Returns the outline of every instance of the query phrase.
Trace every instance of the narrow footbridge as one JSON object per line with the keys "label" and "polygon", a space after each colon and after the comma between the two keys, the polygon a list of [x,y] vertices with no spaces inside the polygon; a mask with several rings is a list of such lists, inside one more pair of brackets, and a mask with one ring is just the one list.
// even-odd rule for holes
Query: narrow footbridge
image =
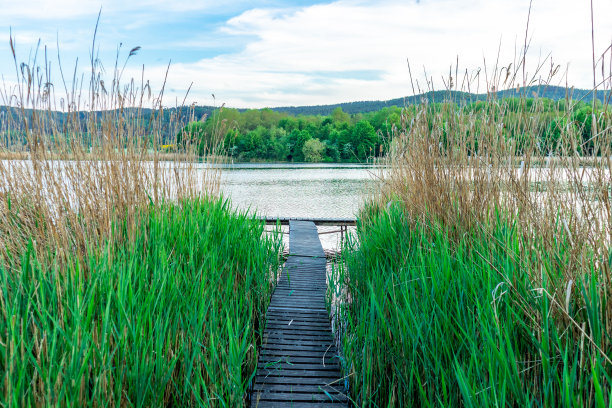
{"label": "narrow footbridge", "polygon": [[268,407],[339,407],[348,405],[337,350],[335,345],[325,301],[326,285],[326,259],[317,232],[315,224],[311,221],[289,220],[289,256],[267,311],[267,322],[263,340],[260,350],[256,376],[251,395],[251,406],[263,408]]}

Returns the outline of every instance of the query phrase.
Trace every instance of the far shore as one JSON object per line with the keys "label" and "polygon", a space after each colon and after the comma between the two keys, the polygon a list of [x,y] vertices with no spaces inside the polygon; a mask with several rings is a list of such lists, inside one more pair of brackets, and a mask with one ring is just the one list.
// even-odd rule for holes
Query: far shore
{"label": "far shore", "polygon": [[[378,158],[374,161],[371,160],[365,163],[357,161],[327,162],[328,161],[310,162],[301,162],[270,160],[238,160],[234,158],[226,156],[199,156],[191,154],[160,152],[157,153],[151,152],[145,155],[126,153],[126,158],[136,158],[147,161],[182,162],[188,162],[201,163],[205,162],[223,164],[268,164],[272,163],[287,164],[352,164],[356,165],[363,164],[380,164],[385,158]],[[99,154],[91,153],[87,153],[75,155],[71,154],[51,152],[45,152],[44,154],[40,153],[38,157],[45,160],[61,160],[72,161],[76,160],[89,161],[97,161],[103,159]],[[19,151],[21,152],[4,151],[0,150],[0,160],[32,160],[32,152]]]}
{"label": "far shore", "polygon": [[[151,152],[144,155],[126,152],[125,158],[136,158],[147,161],[180,162],[224,164],[343,164],[385,164],[387,157],[377,158],[365,162],[353,161],[331,162],[324,161],[316,162],[301,162],[270,160],[240,160],[226,156],[199,156],[191,154],[187,154],[164,152]],[[38,157],[43,160],[60,160],[73,161],[77,160],[86,161],[98,161],[104,159],[99,154],[93,153],[87,153],[75,155],[71,154],[52,152],[40,153]],[[529,166],[537,168],[548,167],[552,164],[567,164],[567,158],[556,156],[551,157],[541,156],[533,156],[529,158]],[[9,151],[0,149],[0,160],[32,160],[32,153],[25,151]],[[609,165],[612,161],[612,157],[579,157],[578,167],[591,167],[598,164]],[[513,166],[522,168],[525,157],[523,156],[515,156]],[[116,159],[118,156],[112,156]]]}

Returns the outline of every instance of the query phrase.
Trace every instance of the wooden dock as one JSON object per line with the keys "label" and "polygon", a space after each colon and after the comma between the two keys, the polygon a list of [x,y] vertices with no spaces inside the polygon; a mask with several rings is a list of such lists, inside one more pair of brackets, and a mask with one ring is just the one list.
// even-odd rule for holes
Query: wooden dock
{"label": "wooden dock", "polygon": [[326,283],[326,260],[314,223],[309,221],[298,221],[290,220],[290,254],[286,262],[281,278],[273,295],[267,313],[267,322],[262,345],[260,350],[256,376],[251,396],[251,406],[263,408],[270,407],[336,407],[348,405],[338,357],[331,330],[330,322],[325,303]]}
{"label": "wooden dock", "polygon": [[344,227],[349,226],[356,226],[356,218],[304,218],[282,217],[275,217],[269,216],[267,217],[260,217],[260,219],[269,225],[274,225],[278,223],[282,225],[289,225],[293,221],[309,221],[313,222],[316,226],[340,226]]}

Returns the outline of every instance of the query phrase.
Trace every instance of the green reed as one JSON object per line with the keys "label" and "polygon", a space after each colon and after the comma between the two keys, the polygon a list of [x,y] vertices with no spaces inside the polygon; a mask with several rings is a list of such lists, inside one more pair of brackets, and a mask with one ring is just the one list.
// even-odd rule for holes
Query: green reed
{"label": "green reed", "polygon": [[[391,142],[387,168],[380,175],[380,189],[362,210],[355,240],[345,250],[343,262],[333,278],[330,292],[351,399],[359,406],[610,406],[612,402],[612,284],[612,193],[609,174],[612,166],[612,110],[609,99],[584,101],[572,99],[572,89],[567,89],[565,100],[555,102],[520,93],[518,98],[501,99],[495,90],[515,89],[534,84],[556,84],[559,70],[553,64],[549,73],[537,72],[529,79],[525,48],[510,65],[487,67],[482,78],[462,74],[458,67],[448,72],[447,91],[468,91],[486,83],[488,100],[465,105],[450,92],[445,102],[433,105],[427,101],[405,107],[401,127]],[[595,61],[598,91],[609,95],[611,72]]]}
{"label": "green reed", "polygon": [[[336,270],[336,279],[331,291],[340,297],[336,318],[341,335],[341,347],[351,396],[357,405],[366,406],[599,406],[607,406],[612,400],[612,351],[606,326],[612,304],[608,300],[609,277],[596,272],[603,262],[612,267],[612,251],[607,259],[591,259],[592,271],[567,285],[563,294],[566,304],[558,305],[553,292],[563,277],[561,265],[569,259],[568,238],[557,241],[558,250],[552,257],[542,257],[537,244],[526,250],[513,218],[497,213],[494,224],[455,240],[449,231],[433,223],[411,220],[398,204],[384,209],[371,208],[363,212],[357,231],[358,248],[353,240],[353,250],[345,253],[345,265]],[[531,277],[536,272],[541,275],[541,282],[535,284]]]}
{"label": "green reed", "polygon": [[[275,280],[280,242],[277,235],[265,236],[262,223],[251,216],[231,211],[226,200],[202,199],[150,207],[140,211],[138,228],[130,240],[88,246],[85,266],[78,256],[69,256],[60,263],[38,263],[31,246],[12,263],[0,266],[0,361],[2,406],[237,406],[242,404],[256,365],[256,346],[261,337],[265,312]],[[127,222],[116,222],[113,231],[126,235]]]}

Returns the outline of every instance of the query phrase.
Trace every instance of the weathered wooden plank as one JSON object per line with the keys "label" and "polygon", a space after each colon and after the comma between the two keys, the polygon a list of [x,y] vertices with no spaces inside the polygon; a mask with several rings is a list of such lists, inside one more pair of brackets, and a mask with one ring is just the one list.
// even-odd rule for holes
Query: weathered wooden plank
{"label": "weathered wooden plank", "polygon": [[306,297],[294,296],[277,296],[272,299],[271,304],[274,304],[276,306],[280,306],[286,304],[290,304],[294,306],[300,307],[300,306],[305,308],[314,306],[325,307],[324,299],[310,298]]}
{"label": "weathered wooden plank", "polygon": [[322,367],[320,360],[313,363],[296,363],[274,362],[276,361],[262,362],[258,363],[258,368],[270,370],[309,370],[330,371],[339,372],[341,367],[337,362],[328,364]]}
{"label": "weathered wooden plank", "polygon": [[325,315],[321,314],[320,315],[314,314],[292,313],[286,313],[284,314],[280,313],[276,313],[273,310],[271,314],[270,311],[267,315],[267,320],[285,321],[285,320],[289,321],[293,320],[295,321],[310,322],[315,322],[331,324],[329,320]]}
{"label": "weathered wooden plank", "polygon": [[322,329],[318,330],[308,329],[303,329],[298,332],[297,330],[288,329],[282,328],[269,328],[269,333],[277,335],[288,334],[286,335],[300,333],[316,336],[320,336],[324,335],[328,333],[328,331]]}
{"label": "weathered wooden plank", "polygon": [[327,333],[331,330],[329,328],[317,327],[301,327],[298,329],[296,329],[296,326],[278,325],[271,324],[268,328],[269,332],[280,333],[286,333],[288,334],[297,332],[298,330],[302,333],[311,334],[322,334]]}
{"label": "weathered wooden plank", "polygon": [[289,325],[298,324],[308,324],[325,325],[329,328],[331,326],[330,322],[326,319],[320,317],[312,316],[289,315],[285,316],[268,316],[268,319],[267,323],[276,324],[285,324]]}
{"label": "weathered wooden plank", "polygon": [[322,315],[313,314],[293,313],[280,313],[268,311],[267,318],[268,321],[272,320],[279,321],[289,321],[293,320],[300,321],[327,322],[329,322],[326,316]]}
{"label": "weathered wooden plank", "polygon": [[296,311],[300,312],[301,311],[305,312],[309,311],[312,312],[316,312],[327,313],[327,310],[324,308],[308,308],[300,307],[278,306],[269,306],[268,310],[279,311]]}
{"label": "weathered wooden plank", "polygon": [[[284,271],[285,275],[278,281],[278,283],[282,289],[285,285],[294,285],[302,283],[306,284],[311,285],[310,288],[315,289],[320,291],[324,291],[325,287],[321,281],[325,275],[321,272],[317,273],[312,272],[307,274],[303,270],[298,276],[294,269],[288,268]],[[303,268],[298,266],[295,270]],[[306,290],[310,287],[305,287]]]}
{"label": "weathered wooden plank", "polygon": [[301,308],[315,307],[324,308],[324,302],[319,303],[315,302],[309,302],[305,300],[289,300],[283,301],[279,299],[273,299],[270,303],[270,307],[280,307],[284,304],[291,303],[294,307]]}
{"label": "weathered wooden plank", "polygon": [[346,396],[342,394],[327,394],[323,391],[302,393],[298,392],[267,392],[264,390],[259,393],[260,400],[276,401],[311,402],[330,402],[337,401],[346,402],[347,400]]}
{"label": "weathered wooden plank", "polygon": [[295,289],[299,290],[320,292],[321,294],[325,292],[326,288],[322,283],[317,281],[323,279],[323,274],[319,277],[315,276],[309,276],[306,278],[298,278],[296,277],[287,279],[283,279],[278,282],[278,286],[279,290],[288,289],[294,290]]}
{"label": "weathered wooden plank", "polygon": [[292,321],[286,321],[280,322],[276,321],[268,322],[269,327],[276,328],[283,328],[296,330],[307,329],[318,329],[329,330],[331,327],[329,323],[317,322]]}
{"label": "weathered wooden plank", "polygon": [[269,341],[284,340],[288,342],[295,340],[317,341],[330,342],[334,341],[333,337],[329,334],[311,334],[305,335],[298,333],[284,333],[271,333],[265,335],[263,341],[264,343]]}
{"label": "weathered wooden plank", "polygon": [[325,359],[320,358],[304,357],[288,357],[286,356],[282,357],[264,356],[260,356],[259,361],[260,363],[275,362],[280,362],[303,363],[316,363],[321,364],[322,362],[324,366],[328,364],[333,364],[339,361],[339,356],[326,357]]}
{"label": "weathered wooden plank", "polygon": [[275,392],[287,392],[287,390],[291,390],[293,392],[305,393],[306,392],[314,393],[327,392],[333,395],[336,394],[345,395],[343,392],[343,387],[336,387],[324,385],[314,385],[308,384],[304,385],[300,384],[259,384],[254,386],[254,390],[262,391]]}
{"label": "weathered wooden plank", "polygon": [[323,319],[329,321],[326,310],[319,311],[307,310],[295,310],[273,309],[268,309],[267,316],[270,317],[280,317],[303,318],[308,318]]}
{"label": "weathered wooden plank", "polygon": [[325,301],[325,297],[323,293],[319,294],[313,293],[306,293],[293,289],[285,293],[279,293],[274,295],[271,300],[275,301],[279,299],[286,303],[286,306],[295,307],[294,305],[295,301],[300,300],[309,300],[313,303],[311,307],[315,307],[316,302],[316,308],[326,309]]}
{"label": "weathered wooden plank", "polygon": [[325,291],[317,291],[286,288],[288,289],[279,289],[274,293],[275,298],[283,297],[294,298],[301,297],[308,298],[312,300],[325,300]]}
{"label": "weathered wooden plank", "polygon": [[299,377],[301,378],[306,377],[326,379],[328,383],[329,381],[340,377],[340,370],[325,370],[323,369],[319,370],[305,369],[301,370],[297,369],[293,370],[287,369],[279,370],[281,369],[259,369],[259,370],[263,376]]}
{"label": "weathered wooden plank", "polygon": [[330,329],[330,326],[324,327],[319,327],[306,333],[298,331],[304,329],[309,329],[302,326],[282,324],[277,324],[277,327],[272,327],[272,325],[267,328],[266,335],[278,335],[282,333],[289,336],[301,334],[315,336],[328,336],[333,339]]}
{"label": "weathered wooden plank", "polygon": [[293,408],[336,408],[340,406],[346,406],[346,403],[342,402],[341,403],[325,402],[321,403],[313,402],[294,402],[286,405],[282,405],[275,401],[262,401],[257,403],[253,403],[253,406],[259,408],[276,408],[280,407],[285,406]]}
{"label": "weathered wooden plank", "polygon": [[286,336],[287,339],[294,339],[307,338],[312,340],[317,339],[324,341],[333,341],[333,336],[327,331],[322,331],[318,332],[306,333],[296,331],[288,330],[276,329],[274,330],[269,330],[264,336],[264,338],[277,338],[281,336]]}
{"label": "weathered wooden plank", "polygon": [[[352,218],[303,218],[299,220],[306,221],[310,221],[316,225],[325,226],[356,226],[356,219]],[[262,221],[269,225],[276,225],[278,222],[282,225],[289,225],[291,220],[297,220],[296,218],[286,217],[261,217]]]}
{"label": "weathered wooden plank", "polygon": [[318,339],[303,339],[297,340],[291,339],[287,339],[280,337],[275,338],[268,338],[263,342],[269,347],[274,347],[275,345],[296,346],[319,346],[323,345],[326,347],[335,343],[330,339],[326,340]]}
{"label": "weathered wooden plank", "polygon": [[316,322],[321,322],[325,323],[330,324],[329,319],[324,315],[311,314],[291,313],[267,313],[267,321],[292,321],[290,320],[307,322],[311,321]]}
{"label": "weathered wooden plank", "polygon": [[337,354],[334,346],[332,348],[333,342],[326,343],[318,342],[312,342],[294,343],[279,341],[273,342],[267,342],[262,346],[262,350],[289,350],[312,351],[318,351],[322,350],[332,354],[333,355]]}
{"label": "weathered wooden plank", "polygon": [[[279,362],[275,360],[265,361],[263,358],[258,364],[257,368],[273,370],[277,368],[284,370],[288,370],[292,369],[299,370],[304,370],[322,367],[322,371],[330,371],[339,372],[341,368],[340,360],[338,358],[334,359],[326,359],[326,365],[321,364],[322,358],[315,359],[313,358],[301,358],[299,359],[309,360],[309,362],[295,362],[289,363],[283,362]],[[328,383],[331,381],[327,380],[325,381],[321,381],[318,383]],[[294,360],[292,357],[288,359]]]}
{"label": "weathered wooden plank", "polygon": [[324,320],[314,319],[306,319],[300,318],[296,316],[295,318],[285,318],[276,317],[268,318],[268,324],[282,326],[292,327],[297,328],[306,326],[309,327],[320,327],[329,329],[331,326],[329,322]]}
{"label": "weathered wooden plank", "polygon": [[338,354],[334,351],[329,350],[323,347],[317,349],[313,348],[282,347],[276,347],[276,345],[270,346],[272,347],[262,346],[260,349],[260,355],[284,357],[282,356],[295,357],[303,356],[301,357],[324,358],[328,357],[330,358]]}
{"label": "weathered wooden plank", "polygon": [[310,305],[317,306],[321,308],[325,308],[325,296],[310,295],[297,292],[292,293],[280,294],[274,296],[272,300],[275,302],[282,302],[282,303],[294,305],[299,302],[310,302]]}
{"label": "weathered wooden plank", "polygon": [[297,385],[301,384],[308,385],[312,385],[331,386],[338,387],[343,386],[345,380],[341,378],[337,379],[333,379],[312,377],[288,377],[284,379],[282,377],[270,376],[266,377],[265,375],[258,374],[256,377],[257,383],[274,384],[290,384]]}
{"label": "weathered wooden plank", "polygon": [[[297,337],[298,333],[289,333],[285,332],[278,332],[271,336],[265,336],[263,343],[281,343],[291,345],[310,344],[315,345],[324,344],[328,345],[330,344],[334,344],[334,340],[330,335],[329,337],[317,336]],[[292,338],[287,338],[287,336],[292,334],[296,337]]]}

